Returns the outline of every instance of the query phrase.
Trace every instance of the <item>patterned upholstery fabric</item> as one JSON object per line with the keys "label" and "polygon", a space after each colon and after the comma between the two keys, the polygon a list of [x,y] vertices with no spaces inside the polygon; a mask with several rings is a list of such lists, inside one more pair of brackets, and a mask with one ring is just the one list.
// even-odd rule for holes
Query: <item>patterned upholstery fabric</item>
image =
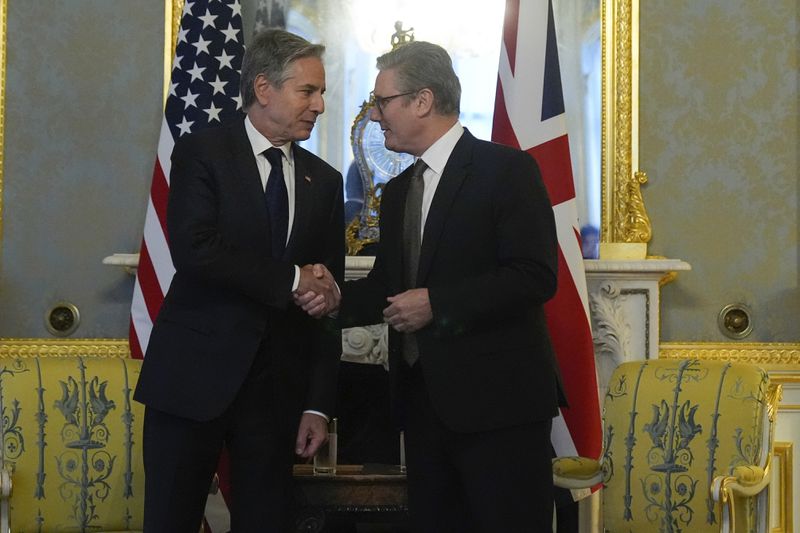
{"label": "patterned upholstery fabric", "polygon": [[[750,365],[692,360],[654,360],[621,364],[614,372],[604,404],[604,452],[601,460],[604,481],[603,502],[604,528],[608,532],[689,531],[695,533],[720,531],[722,507],[713,500],[709,489],[715,476],[741,475],[740,484],[756,483],[763,478],[763,452],[771,450],[771,442],[764,438],[769,379],[765,371]],[[736,499],[736,531],[758,531],[756,517],[768,512],[766,505],[757,512],[756,497]]]}
{"label": "patterned upholstery fabric", "polygon": [[0,359],[0,408],[2,412],[2,465],[11,475],[13,485],[7,511],[13,533],[41,532],[128,531],[142,529],[144,483],[141,445],[143,406],[132,401],[132,393],[139,375],[141,361],[128,359],[88,357]]}

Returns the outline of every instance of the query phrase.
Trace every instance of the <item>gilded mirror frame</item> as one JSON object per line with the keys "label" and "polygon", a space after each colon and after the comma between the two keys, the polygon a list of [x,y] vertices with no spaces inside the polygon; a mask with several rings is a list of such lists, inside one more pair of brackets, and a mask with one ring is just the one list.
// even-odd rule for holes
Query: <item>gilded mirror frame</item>
{"label": "gilded mirror frame", "polygon": [[639,0],[602,0],[602,126],[601,145],[602,187],[600,250],[601,259],[631,258],[645,259],[647,243],[652,235],[652,228],[644,206],[640,188],[647,180],[647,175],[638,168],[639,70]]}

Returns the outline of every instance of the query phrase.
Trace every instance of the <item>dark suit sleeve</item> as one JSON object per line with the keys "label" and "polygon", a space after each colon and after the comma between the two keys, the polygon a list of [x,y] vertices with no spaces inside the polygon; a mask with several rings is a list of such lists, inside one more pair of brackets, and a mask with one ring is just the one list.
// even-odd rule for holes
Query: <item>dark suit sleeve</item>
{"label": "dark suit sleeve", "polygon": [[394,294],[389,281],[387,255],[391,255],[387,249],[392,244],[391,240],[396,233],[396,225],[391,206],[395,205],[398,201],[398,177],[388,182],[381,197],[381,205],[379,219],[380,235],[384,237],[379,240],[378,247],[373,267],[367,276],[363,278],[346,282],[343,292],[342,304],[339,315],[342,327],[352,327],[383,323],[383,316],[382,312],[388,305],[386,298]]}
{"label": "dark suit sleeve", "polygon": [[390,295],[384,277],[383,268],[381,264],[381,254],[378,252],[373,268],[367,277],[346,282],[343,290],[342,305],[340,311],[340,321],[343,327],[352,327],[376,324],[384,322],[382,312],[388,305],[386,298]]}
{"label": "dark suit sleeve", "polygon": [[[309,384],[304,409],[318,411],[330,416],[335,412],[335,403],[337,388],[338,367],[342,349],[341,334],[341,326],[338,319],[326,317],[320,320],[310,320],[312,340]],[[336,174],[338,186],[329,207],[329,214],[326,225],[317,230],[325,233],[324,249],[320,251],[320,262],[324,263],[336,280],[340,288],[344,286],[344,258],[345,254],[344,231],[344,205],[341,175]]]}
{"label": "dark suit sleeve", "polygon": [[171,178],[167,216],[168,237],[173,264],[178,271],[209,285],[227,289],[277,308],[285,308],[290,300],[290,294],[295,271],[293,265],[258,254],[255,250],[234,245],[225,239],[219,225],[223,217],[222,188],[231,176],[222,175],[228,168],[225,161],[216,161],[207,154],[208,147],[203,147],[195,139],[185,138],[176,143],[172,156]]}
{"label": "dark suit sleeve", "polygon": [[487,253],[494,254],[494,267],[478,274],[470,276],[455,275],[445,283],[428,287],[434,321],[433,325],[440,333],[474,327],[483,322],[491,322],[543,303],[554,295],[557,285],[557,242],[553,211],[536,163],[526,152],[505,152],[499,160],[484,160],[477,172],[483,172],[493,183],[489,220],[470,221],[471,224],[490,224],[493,228],[493,240],[482,244],[491,248]]}

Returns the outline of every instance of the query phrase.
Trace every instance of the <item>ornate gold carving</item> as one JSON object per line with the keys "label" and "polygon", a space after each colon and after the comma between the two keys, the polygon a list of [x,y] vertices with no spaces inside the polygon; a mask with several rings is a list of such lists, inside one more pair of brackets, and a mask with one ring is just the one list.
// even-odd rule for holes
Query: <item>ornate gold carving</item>
{"label": "ornate gold carving", "polygon": [[652,231],[650,221],[646,211],[643,198],[641,193],[640,186],[646,183],[648,179],[646,173],[642,171],[636,171],[634,174],[634,179],[628,182],[626,188],[626,197],[628,201],[624,223],[621,228],[622,236],[624,242],[644,243],[649,242],[652,236]]}
{"label": "ornate gold carving", "polygon": [[402,21],[396,21],[394,26],[396,31],[391,37],[390,42],[393,50],[397,47],[403,44],[414,41],[414,28],[412,27],[405,30],[402,28],[403,24]]}
{"label": "ornate gold carving", "polygon": [[[349,223],[346,229],[347,255],[356,255],[368,244],[377,242],[380,206],[380,199],[379,195],[382,190],[380,185],[376,186],[373,175],[366,176],[362,174],[369,172],[369,166],[365,164],[358,164],[359,171],[362,175],[362,181],[364,188],[364,205],[359,216]],[[360,156],[362,160],[366,161],[366,156],[363,152],[364,148],[360,141],[360,137],[363,133],[365,121],[375,101],[371,98],[361,104],[361,108],[354,120],[351,128],[350,139],[351,146],[358,162]]]}
{"label": "ornate gold carving", "polygon": [[777,529],[772,529],[772,532],[784,533],[792,530],[793,518],[793,443],[789,442],[775,442],[773,448],[773,457],[776,458],[779,466],[778,471],[778,494],[780,495],[777,499],[778,512]]}
{"label": "ornate gold carving", "polygon": [[[659,280],[658,284],[659,288],[660,288],[668,284],[677,279],[678,275],[678,271],[667,271]],[[662,260],[667,259],[665,256],[657,255],[647,255],[645,259],[652,260]]]}
{"label": "ornate gold carving", "polygon": [[771,383],[767,392],[767,399],[766,397],[768,414],[769,419],[774,423],[776,421],[778,406],[782,397],[782,385],[778,383]]}
{"label": "ornate gold carving", "polygon": [[64,357],[77,355],[114,358],[130,358],[128,339],[66,339],[62,340],[33,338],[27,339],[0,339],[0,357]]}
{"label": "ornate gold carving", "polygon": [[359,219],[357,216],[349,223],[345,229],[346,253],[348,255],[357,255],[363,246],[357,238],[359,223]]}
{"label": "ornate gold carving", "polygon": [[[660,344],[659,358],[667,358],[678,359],[691,357],[708,360],[717,360],[741,362],[755,364],[765,367],[784,367],[788,365],[800,365],[800,344],[794,343],[722,343],[699,342],[695,343],[664,343]],[[783,382],[782,376],[776,376],[772,378]]]}
{"label": "ornate gold carving", "polygon": [[603,84],[602,95],[602,204],[601,243],[648,243],[652,235],[651,224],[645,208],[640,186],[647,182],[647,174],[637,169],[638,158],[638,0],[603,0],[602,19],[603,32],[602,41]]}
{"label": "ornate gold carving", "polygon": [[[360,139],[364,134],[365,125],[371,109],[375,104],[374,97],[362,103],[361,108],[354,120],[351,128],[350,141],[356,161],[362,161],[358,166],[364,186],[364,205],[359,216],[348,224],[345,235],[348,255],[357,255],[366,245],[378,242],[379,236],[379,226],[380,200],[384,184],[375,184],[375,180],[366,161],[367,157]],[[390,39],[392,50],[404,44],[414,41],[413,27],[404,30],[402,21],[396,21],[394,26],[395,30]]]}
{"label": "ornate gold carving", "polygon": [[171,78],[172,62],[175,55],[175,51],[177,43],[177,38],[184,5],[184,0],[165,0],[165,24],[164,28],[165,34],[164,59],[163,103],[166,103]]}

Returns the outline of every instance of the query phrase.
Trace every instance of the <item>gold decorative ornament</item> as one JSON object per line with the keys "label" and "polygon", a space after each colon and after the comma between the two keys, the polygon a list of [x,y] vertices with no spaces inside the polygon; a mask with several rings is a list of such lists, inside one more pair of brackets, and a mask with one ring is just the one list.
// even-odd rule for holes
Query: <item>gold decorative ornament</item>
{"label": "gold decorative ornament", "polygon": [[640,188],[647,180],[646,173],[638,170],[638,21],[639,14],[638,0],[603,0],[602,5],[602,122],[601,135],[602,185],[601,189],[602,209],[600,243],[600,259],[644,259],[652,233],[650,221],[646,211]]}
{"label": "gold decorative ornament", "polygon": [[[397,175],[413,162],[413,156],[388,150],[385,146],[384,136],[379,125],[370,121],[370,112],[375,103],[372,95],[369,100],[363,102],[351,128],[350,140],[355,162],[363,185],[363,204],[360,214],[347,225],[345,237],[348,255],[357,255],[368,245],[377,243],[379,239],[379,217],[381,196],[385,183]],[[394,26],[396,31],[390,38],[392,50],[414,40],[413,28],[403,29],[402,21],[397,21]]]}
{"label": "gold decorative ornament", "polygon": [[652,231],[650,221],[645,209],[644,202],[641,192],[640,185],[646,184],[648,179],[646,173],[641,171],[634,172],[634,179],[627,184],[626,189],[628,204],[625,216],[625,223],[621,225],[620,229],[624,242],[641,243],[645,243],[649,242],[652,236]]}
{"label": "gold decorative ornament", "polygon": [[24,338],[8,339],[0,339],[0,358],[9,357],[59,357],[78,356],[109,357],[130,358],[128,339],[52,339]]}
{"label": "gold decorative ornament", "polygon": [[743,343],[737,342],[723,343],[701,342],[686,343],[669,342],[660,344],[659,353],[659,358],[681,359],[690,358],[731,361],[755,364],[763,367],[768,370],[779,370],[781,374],[776,374],[773,378],[781,382],[786,381],[787,377],[784,372],[789,369],[795,370],[800,363],[800,343]]}
{"label": "gold decorative ornament", "polygon": [[360,220],[359,217],[355,217],[347,226],[345,229],[346,254],[350,256],[357,255],[361,250],[365,244],[364,242],[358,239],[358,232],[360,224]]}
{"label": "gold decorative ornament", "polygon": [[777,528],[771,529],[772,533],[778,532],[782,533],[791,531],[793,522],[793,508],[794,504],[792,476],[793,476],[793,443],[789,442],[775,442],[773,448],[773,462],[777,463],[778,487],[778,492],[777,505],[778,509],[777,518]]}
{"label": "gold decorative ornament", "polygon": [[414,28],[412,27],[406,30],[402,29],[402,21],[396,21],[394,26],[395,28],[395,32],[391,38],[391,45],[393,50],[398,46],[410,42],[414,41],[414,36],[413,34]]}
{"label": "gold decorative ornament", "polygon": [[165,12],[164,21],[165,21],[164,30],[165,34],[164,57],[163,102],[165,105],[169,92],[169,86],[171,78],[172,64],[177,44],[177,36],[179,32],[181,19],[183,14],[184,0],[165,0],[164,8]]}

